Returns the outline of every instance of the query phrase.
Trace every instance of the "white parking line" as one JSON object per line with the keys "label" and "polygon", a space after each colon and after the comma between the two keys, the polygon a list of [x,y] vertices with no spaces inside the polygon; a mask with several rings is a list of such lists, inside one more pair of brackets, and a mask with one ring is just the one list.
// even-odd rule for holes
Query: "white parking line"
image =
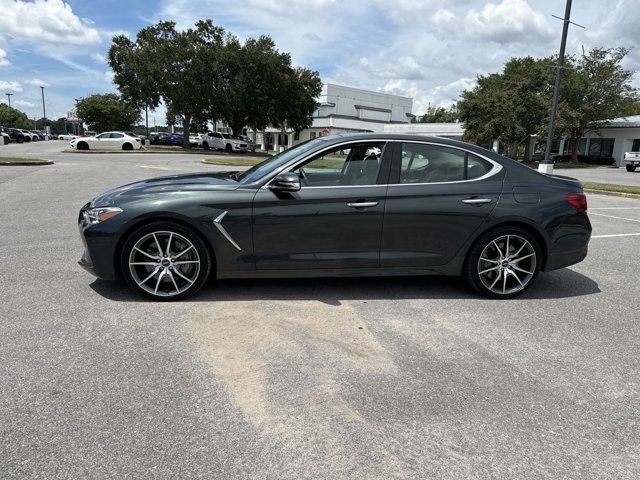
{"label": "white parking line", "polygon": [[596,210],[629,210],[640,209],[640,207],[589,207],[589,211]]}
{"label": "white parking line", "polygon": [[635,236],[640,236],[640,233],[627,233],[623,234],[615,234],[603,235],[599,235],[591,236],[592,240],[594,238],[607,238],[616,237]]}
{"label": "white parking line", "polygon": [[157,166],[141,165],[139,164],[135,166],[137,167],[150,169],[154,169],[168,171],[189,171],[188,169],[174,168],[161,167]]}
{"label": "white parking line", "polygon": [[624,217],[620,217],[611,215],[602,214],[598,213],[593,213],[592,211],[591,215],[593,215],[611,218],[625,220],[629,221],[636,222],[640,223],[640,220],[638,219],[633,219]]}

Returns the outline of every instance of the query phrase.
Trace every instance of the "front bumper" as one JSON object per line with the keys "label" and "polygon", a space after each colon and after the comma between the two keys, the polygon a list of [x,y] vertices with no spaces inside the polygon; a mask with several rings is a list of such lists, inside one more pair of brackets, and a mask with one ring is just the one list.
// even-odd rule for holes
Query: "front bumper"
{"label": "front bumper", "polygon": [[106,280],[114,280],[118,277],[114,262],[116,247],[122,225],[124,219],[114,218],[101,223],[87,226],[84,222],[84,211],[90,207],[90,203],[86,203],[79,212],[78,224],[80,236],[84,247],[84,250],[78,263],[85,270],[99,278]]}

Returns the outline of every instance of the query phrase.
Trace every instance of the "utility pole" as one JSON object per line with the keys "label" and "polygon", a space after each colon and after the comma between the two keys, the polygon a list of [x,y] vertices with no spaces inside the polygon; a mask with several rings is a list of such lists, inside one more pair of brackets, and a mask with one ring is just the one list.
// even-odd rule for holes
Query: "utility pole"
{"label": "utility pole", "polygon": [[148,106],[149,105],[145,104],[145,115],[146,133],[146,138],[148,142],[149,140],[149,132],[148,113]]}
{"label": "utility pole", "polygon": [[13,120],[13,116],[11,108],[11,96],[15,95],[11,93],[6,93],[7,99],[8,97],[9,113],[9,119],[10,125],[8,126],[12,127]]}
{"label": "utility pole", "polygon": [[45,107],[44,86],[41,86],[42,100],[43,110],[44,126],[45,136],[45,140],[48,140],[48,135],[47,126],[46,111]]}
{"label": "utility pole", "polygon": [[[554,90],[550,114],[547,140],[544,159],[539,165],[538,170],[542,173],[550,174],[553,173],[553,163],[550,158],[551,146],[553,140],[555,124],[555,120],[558,104],[561,79],[561,71],[563,66],[569,25],[571,23],[570,16],[572,0],[566,0],[565,14],[563,19],[563,26],[560,49],[556,69],[556,74]],[[580,25],[574,23],[574,25],[584,28]],[[555,18],[560,18],[554,15]]]}

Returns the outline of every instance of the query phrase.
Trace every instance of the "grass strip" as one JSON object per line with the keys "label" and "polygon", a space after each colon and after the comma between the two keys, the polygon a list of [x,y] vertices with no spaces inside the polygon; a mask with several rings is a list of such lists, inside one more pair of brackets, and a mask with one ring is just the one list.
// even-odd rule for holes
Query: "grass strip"
{"label": "grass strip", "polygon": [[0,157],[0,165],[7,166],[31,166],[46,165],[50,165],[54,163],[53,161],[34,158],[12,157]]}

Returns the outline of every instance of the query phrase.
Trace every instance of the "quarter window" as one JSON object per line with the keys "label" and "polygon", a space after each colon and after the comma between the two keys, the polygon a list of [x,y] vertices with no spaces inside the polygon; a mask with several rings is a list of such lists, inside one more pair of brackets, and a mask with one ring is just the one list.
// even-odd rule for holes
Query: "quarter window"
{"label": "quarter window", "polygon": [[480,178],[491,170],[491,164],[477,156],[462,150],[441,146],[434,145],[403,143],[401,152],[402,158],[400,176],[400,183],[437,183],[470,180]]}
{"label": "quarter window", "polygon": [[124,136],[123,134],[119,133],[111,133],[110,136],[110,138],[123,138]]}
{"label": "quarter window", "polygon": [[330,186],[376,185],[382,159],[384,143],[372,143],[338,147],[313,158],[302,166],[296,167],[293,171],[298,174],[303,187]]}

